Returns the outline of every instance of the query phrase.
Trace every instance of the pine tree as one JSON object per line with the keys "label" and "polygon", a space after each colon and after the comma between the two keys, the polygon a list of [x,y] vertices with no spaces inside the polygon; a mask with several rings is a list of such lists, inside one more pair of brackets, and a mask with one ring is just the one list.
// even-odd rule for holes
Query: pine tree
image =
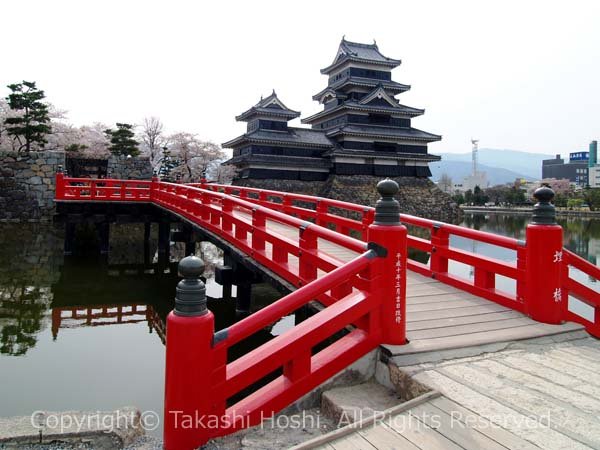
{"label": "pine tree", "polygon": [[47,142],[45,136],[51,132],[50,120],[48,106],[41,101],[45,98],[44,91],[37,89],[35,82],[31,82],[23,81],[22,83],[7,85],[12,92],[6,99],[11,110],[19,112],[16,116],[6,118],[4,122],[6,126],[6,133],[20,143],[19,151],[25,150],[27,153],[31,150],[32,144],[36,144],[42,149]]}
{"label": "pine tree", "polygon": [[134,139],[133,125],[122,123],[116,123],[117,129],[113,130],[109,129],[105,130],[105,134],[110,141],[109,151],[114,155],[137,156],[140,152],[138,146],[138,142]]}
{"label": "pine tree", "polygon": [[171,172],[181,164],[177,158],[172,157],[170,150],[165,146],[163,149],[163,154],[159,162],[160,169],[159,167],[158,175],[165,180],[170,180]]}

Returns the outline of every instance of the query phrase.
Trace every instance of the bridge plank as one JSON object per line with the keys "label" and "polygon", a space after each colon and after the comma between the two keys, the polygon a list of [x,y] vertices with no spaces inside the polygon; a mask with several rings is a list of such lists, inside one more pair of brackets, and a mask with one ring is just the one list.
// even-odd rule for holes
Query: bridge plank
{"label": "bridge plank", "polygon": [[475,324],[488,322],[503,321],[507,319],[521,318],[523,315],[516,311],[511,310],[507,311],[500,311],[483,314],[459,317],[447,317],[442,319],[427,321],[407,321],[407,331],[412,332],[412,331],[425,330],[429,329],[451,327],[460,325]]}
{"label": "bridge plank", "polygon": [[412,340],[418,339],[419,340],[471,334],[473,333],[500,330],[502,329],[518,327],[531,324],[531,321],[528,317],[520,317],[501,320],[496,320],[492,322],[473,323],[469,324],[428,329],[424,330],[416,330],[411,332],[410,336]]}

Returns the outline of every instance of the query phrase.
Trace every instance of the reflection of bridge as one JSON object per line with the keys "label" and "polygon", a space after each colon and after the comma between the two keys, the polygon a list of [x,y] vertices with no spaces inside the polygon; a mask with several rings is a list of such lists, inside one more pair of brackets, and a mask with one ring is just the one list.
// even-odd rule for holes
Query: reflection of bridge
{"label": "reflection of bridge", "polygon": [[162,342],[165,343],[166,337],[166,327],[164,321],[151,305],[141,304],[130,304],[124,305],[120,304],[118,305],[99,305],[95,306],[89,305],[82,306],[54,307],[52,310],[52,330],[53,338],[56,339],[60,328],[73,328],[128,324],[147,322],[151,334],[154,329]]}
{"label": "reflection of bridge", "polygon": [[[295,287],[296,291],[215,335],[213,318],[199,305],[183,302],[169,318],[166,397],[166,409],[216,415],[222,421],[210,430],[201,427],[182,430],[169,413],[165,415],[165,448],[194,448],[211,438],[256,423],[289,404],[382,343],[390,354],[414,353],[548,335],[581,328],[563,321],[582,323],[590,333],[600,337],[600,295],[572,278],[568,272],[573,268],[600,279],[600,270],[562,247],[562,229],[555,224],[550,189],[539,190],[533,223],[527,228],[527,242],[401,214],[393,196],[398,188],[391,180],[378,185],[382,198],[375,209],[321,198],[238,187],[206,184],[182,185],[153,181],[68,179],[57,174],[56,200],[63,203],[86,202],[105,204],[120,202],[153,204],[254,260],[267,272]],[[227,364],[229,349],[269,324],[315,299],[325,306],[322,311],[269,342]],[[450,236],[457,236],[510,250],[515,253],[515,263],[501,261],[450,246]],[[227,399],[280,368],[283,374],[262,388],[226,408]],[[473,267],[473,280],[458,276],[449,271],[449,260]],[[584,318],[570,311],[571,298],[580,300],[592,313]],[[407,249],[416,249],[430,254],[428,264],[407,259]],[[514,280],[514,292],[506,292],[496,287],[498,276]],[[423,230],[428,237],[409,236],[400,222]],[[319,345],[344,328],[349,332],[323,348]],[[198,275],[192,268],[187,275],[191,279]]]}

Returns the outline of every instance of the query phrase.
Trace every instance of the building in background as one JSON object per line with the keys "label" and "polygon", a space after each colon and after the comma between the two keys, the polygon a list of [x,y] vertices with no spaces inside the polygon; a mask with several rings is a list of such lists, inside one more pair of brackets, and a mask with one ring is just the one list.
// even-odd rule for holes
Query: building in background
{"label": "building in background", "polygon": [[589,152],[571,152],[569,158],[569,162],[565,163],[564,159],[558,153],[555,158],[542,161],[542,178],[545,179],[551,178],[556,179],[567,179],[571,182],[581,187],[588,187],[589,179],[589,173],[588,169],[589,159]]}
{"label": "building in background", "polygon": [[600,167],[598,164],[598,158],[597,154],[598,148],[598,142],[594,139],[589,145],[589,159],[588,163],[589,179],[589,186],[595,188],[600,187]]}
{"label": "building in background", "polygon": [[233,156],[226,164],[233,164],[237,170],[237,179],[273,179],[307,181],[325,181],[331,176],[362,175],[380,177],[401,177],[426,178],[432,176],[427,163],[440,160],[439,156],[429,155],[427,143],[441,140],[440,136],[413,128],[412,119],[423,114],[424,110],[403,105],[394,96],[409,90],[410,86],[393,81],[390,72],[402,62],[383,55],[376,44],[355,43],[342,39],[333,62],[320,72],[328,77],[328,86],[312,97],[323,105],[323,110],[301,121],[311,125],[311,129],[288,126],[288,122],[301,114],[285,106],[274,92],[235,119],[248,123],[246,133],[222,145],[233,150]]}

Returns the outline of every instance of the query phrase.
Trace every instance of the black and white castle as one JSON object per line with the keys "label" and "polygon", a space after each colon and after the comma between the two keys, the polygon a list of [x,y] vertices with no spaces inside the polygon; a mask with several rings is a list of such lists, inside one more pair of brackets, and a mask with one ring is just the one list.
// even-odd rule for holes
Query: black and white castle
{"label": "black and white castle", "polygon": [[221,145],[233,149],[233,157],[224,164],[234,165],[237,171],[233,184],[323,196],[368,205],[374,204],[378,197],[375,186],[382,177],[394,178],[400,186],[398,197],[404,212],[438,220],[457,221],[461,214],[457,205],[430,180],[429,162],[439,161],[440,157],[428,153],[428,143],[441,140],[441,136],[412,128],[412,119],[423,114],[424,110],[403,105],[394,97],[409,90],[410,86],[393,81],[391,75],[392,70],[400,65],[401,61],[384,56],[376,44],[355,43],[342,39],[333,62],[320,72],[328,77],[328,86],[312,98],[323,105],[323,110],[301,121],[312,128],[291,127],[287,122],[300,116],[300,112],[288,108],[274,92],[235,118],[248,123],[246,133]]}
{"label": "black and white castle", "polygon": [[423,114],[424,110],[403,105],[394,97],[409,90],[411,86],[392,81],[391,70],[402,64],[400,60],[388,58],[381,53],[376,43],[370,44],[355,43],[342,39],[335,60],[320,72],[328,76],[328,86],[312,97],[324,106],[322,111],[309,117],[302,119],[302,123],[312,125],[311,129],[288,126],[288,121],[300,116],[300,112],[288,108],[274,92],[240,115],[235,120],[247,122],[247,133],[223,144],[224,147],[233,149],[233,158],[227,162],[236,166],[238,179],[279,179],[313,181],[324,181],[331,175],[371,175],[379,177],[427,177],[431,175],[428,162],[440,160],[438,156],[428,154],[427,143],[439,141],[442,137],[412,127],[412,119]]}

